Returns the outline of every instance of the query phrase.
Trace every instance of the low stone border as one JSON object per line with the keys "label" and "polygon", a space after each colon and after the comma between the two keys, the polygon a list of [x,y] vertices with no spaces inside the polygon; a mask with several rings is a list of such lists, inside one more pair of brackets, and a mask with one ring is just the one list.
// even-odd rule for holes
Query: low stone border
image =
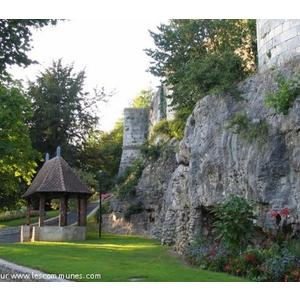
{"label": "low stone border", "polygon": [[13,263],[0,259],[0,282],[70,282],[70,281],[60,278],[57,275],[44,273],[33,269],[17,265]]}
{"label": "low stone border", "polygon": [[13,227],[1,228],[0,231],[0,236],[2,235],[6,235],[20,233],[20,230],[21,226],[15,226],[17,227]]}

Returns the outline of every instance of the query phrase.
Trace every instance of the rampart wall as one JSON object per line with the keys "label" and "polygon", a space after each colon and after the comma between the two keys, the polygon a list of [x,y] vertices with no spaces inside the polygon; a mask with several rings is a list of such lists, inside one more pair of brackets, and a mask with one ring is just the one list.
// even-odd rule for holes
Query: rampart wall
{"label": "rampart wall", "polygon": [[124,120],[123,143],[123,148],[121,160],[119,170],[119,175],[128,167],[132,165],[133,161],[140,157],[140,148],[146,140],[148,136],[149,118],[149,108],[125,108],[124,111]]}
{"label": "rampart wall", "polygon": [[300,19],[257,19],[257,37],[258,55],[259,71],[265,71],[273,67],[278,67],[282,66],[286,63],[300,56]]}

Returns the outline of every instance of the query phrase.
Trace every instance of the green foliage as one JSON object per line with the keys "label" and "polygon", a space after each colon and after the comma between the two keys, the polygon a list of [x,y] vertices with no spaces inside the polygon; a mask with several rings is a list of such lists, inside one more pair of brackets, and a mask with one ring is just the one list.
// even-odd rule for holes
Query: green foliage
{"label": "green foliage", "polygon": [[148,70],[155,76],[160,77],[164,80],[164,84],[172,91],[172,106],[176,109],[183,107],[193,107],[196,102],[206,94],[210,93],[223,91],[233,87],[238,82],[255,70],[256,66],[256,31],[255,20],[233,19],[174,19],[168,24],[161,24],[158,28],[158,33],[150,31],[150,34],[157,48],[153,49],[146,49],[146,54],[152,58],[152,65]]}
{"label": "green foliage", "polygon": [[186,124],[188,118],[191,114],[193,109],[193,107],[184,107],[177,109],[175,112],[174,119],[170,121],[170,125],[169,126],[172,133],[172,137],[174,137],[179,140],[181,140],[183,137]]}
{"label": "green foliage", "polygon": [[[25,224],[26,222],[26,217],[24,212],[24,217],[15,219],[15,218],[11,220],[7,221],[1,221],[0,226],[0,228],[13,227],[17,226],[21,226]],[[45,220],[53,218],[58,216],[59,212],[58,210],[52,210],[50,211],[46,211],[45,216],[44,215]],[[31,223],[33,224],[38,222],[39,216],[38,218],[39,212],[37,211],[32,211],[32,215],[30,219]]]}
{"label": "green foliage", "polygon": [[[27,214],[27,206],[24,206],[17,210],[11,210],[0,214],[0,222],[2,222],[19,219],[21,218],[25,218]],[[37,211],[31,211],[30,214],[32,216],[38,216],[39,214],[39,212]]]}
{"label": "green foliage", "polygon": [[116,184],[118,185],[117,190],[117,197],[118,197],[122,200],[123,200],[130,197],[135,196],[136,191],[136,187],[141,176],[144,168],[142,161],[138,160],[136,160],[132,167],[127,167],[122,174],[119,175],[116,180]]}
{"label": "green foliage", "polygon": [[102,101],[106,101],[106,98],[110,96],[105,93],[103,88],[101,91],[94,90],[96,95],[92,96],[84,90],[85,72],[74,73],[74,64],[63,66],[61,58],[57,62],[53,62],[51,66],[44,71],[40,73],[35,82],[29,82],[29,87],[28,94],[32,99],[34,112],[33,117],[29,120],[30,126],[30,133],[34,148],[43,154],[48,153],[53,155],[57,146],[61,146],[65,158],[71,166],[75,166],[75,155],[80,149],[82,144],[88,137],[91,130],[93,130],[98,123],[99,117],[99,113],[97,110],[97,104]]}
{"label": "green foliage", "polygon": [[[98,225],[94,223],[88,223],[88,239],[84,241],[60,242],[34,243],[26,243],[0,244],[0,254],[1,258],[17,264],[40,270],[48,274],[65,274],[66,278],[72,280],[71,275],[77,275],[77,281],[110,282],[129,282],[135,278],[139,278],[143,281],[150,282],[205,282],[246,281],[240,278],[226,274],[210,272],[204,270],[200,270],[183,264],[179,257],[173,253],[169,247],[163,246],[156,240],[136,236],[124,235],[115,235],[104,233],[100,239],[98,237]],[[122,297],[123,290],[117,295]],[[101,272],[102,278],[96,277]]]}
{"label": "green foliage", "polygon": [[228,125],[224,127],[226,129],[230,131],[235,134],[242,134],[242,136],[246,142],[251,143],[252,143],[256,140],[258,140],[259,145],[261,146],[266,142],[268,135],[268,126],[266,122],[265,121],[261,121],[256,123],[252,122],[250,122],[248,118],[245,114],[237,113],[234,117],[234,118],[230,120]]}
{"label": "green foliage", "polygon": [[115,125],[113,129],[109,132],[91,131],[89,137],[83,144],[82,150],[77,157],[80,162],[82,162],[82,166],[91,173],[95,174],[97,177],[100,169],[105,173],[104,183],[106,191],[107,190],[113,187],[115,182],[115,177],[117,176],[119,168],[122,153],[123,137],[123,119],[120,119]]}
{"label": "green foliage", "polygon": [[226,52],[222,53],[212,53],[205,56],[202,60],[198,60],[192,63],[187,71],[190,77],[195,88],[195,92],[198,97],[204,95],[214,93],[218,93],[229,90],[235,87],[238,82],[245,78],[243,75],[243,71],[244,67],[241,57],[234,53],[230,52]]}
{"label": "green foliage", "polygon": [[254,206],[253,201],[235,195],[231,195],[231,196],[217,206],[213,211],[216,220],[213,225],[216,236],[216,240],[224,242],[231,249],[236,250],[241,249],[246,246],[249,242],[252,236],[254,228],[253,220],[255,219]]}
{"label": "green foliage", "polygon": [[131,203],[129,207],[126,210],[124,216],[125,220],[128,222],[130,221],[130,217],[133,215],[141,213],[144,211],[143,203],[140,201],[136,203]]}
{"label": "green foliage", "polygon": [[151,107],[152,103],[152,99],[154,95],[154,94],[153,90],[149,89],[147,90],[141,90],[141,91],[134,99],[130,105],[130,107],[135,108],[144,108]]}
{"label": "green foliage", "polygon": [[29,185],[35,172],[36,164],[35,162],[38,158],[38,153],[33,150],[27,125],[23,121],[31,116],[31,105],[29,99],[25,97],[20,86],[14,82],[4,85],[0,83],[0,138],[1,142],[0,147],[0,209],[11,206],[18,200],[23,189],[26,189],[26,185]]}
{"label": "green foliage", "polygon": [[170,123],[168,120],[164,119],[155,124],[152,129],[151,135],[151,139],[153,140],[159,136],[165,136],[169,139],[173,137],[171,128],[170,127]]}
{"label": "green foliage", "polygon": [[[109,213],[109,209],[110,203],[108,200],[106,203],[102,204],[101,209],[101,214],[107,214]],[[100,209],[98,208],[93,216],[93,220],[98,223],[99,223],[100,219]]]}
{"label": "green foliage", "polygon": [[1,19],[0,22],[0,76],[8,66],[15,65],[25,67],[35,62],[29,59],[26,52],[30,51],[32,48],[31,44],[32,29],[39,29],[44,27],[50,24],[55,25],[57,24],[57,20],[43,19]]}
{"label": "green foliage", "polygon": [[151,143],[154,141],[158,138],[167,141],[173,138],[180,140],[182,139],[184,135],[184,131],[186,124],[186,122],[188,118],[192,112],[192,108],[184,107],[186,108],[181,108],[175,111],[174,118],[175,119],[169,120],[171,121],[165,119],[158,122],[153,126],[149,143]]}
{"label": "green foliage", "polygon": [[276,93],[266,93],[265,97],[267,101],[266,104],[267,107],[275,108],[276,113],[280,113],[286,115],[289,109],[300,92],[300,82],[299,84],[300,76],[300,72],[297,72],[292,78],[288,80],[284,78],[282,74],[280,73],[276,76],[275,81],[278,85],[279,89]]}
{"label": "green foliage", "polygon": [[140,148],[141,153],[143,158],[146,160],[156,160],[160,157],[163,147],[165,143],[164,142],[152,143],[148,142],[150,141],[146,141]]}
{"label": "green foliage", "polygon": [[268,126],[266,122],[264,121],[257,123],[251,123],[249,124],[247,134],[245,138],[247,142],[251,144],[252,143],[256,140],[258,140],[261,147],[267,140],[268,134]]}
{"label": "green foliage", "polygon": [[226,130],[230,130],[232,133],[237,134],[238,134],[245,130],[248,126],[249,122],[248,117],[244,114],[237,113],[232,120],[231,119],[228,125],[224,127]]}
{"label": "green foliage", "polygon": [[36,19],[1,19],[0,22],[0,139],[1,143],[0,148],[0,210],[5,210],[12,209],[19,203],[20,195],[25,191],[35,172],[36,163],[39,159],[38,152],[34,151],[26,122],[32,115],[32,108],[30,100],[26,97],[20,82],[14,81],[8,74],[6,70],[9,66],[16,65],[25,67],[35,62],[28,58],[27,53],[31,48],[31,30],[41,28],[50,24],[54,25],[58,22],[56,20]]}

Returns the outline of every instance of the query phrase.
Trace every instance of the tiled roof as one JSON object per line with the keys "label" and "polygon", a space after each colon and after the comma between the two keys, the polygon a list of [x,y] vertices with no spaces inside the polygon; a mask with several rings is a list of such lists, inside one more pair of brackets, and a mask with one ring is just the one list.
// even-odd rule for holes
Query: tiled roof
{"label": "tiled roof", "polygon": [[37,194],[49,193],[50,194],[70,194],[75,195],[84,194],[88,196],[92,195],[93,193],[81,180],[74,172],[72,169],[62,157],[58,156],[48,161],[46,161],[28,189],[22,196],[22,198],[30,198]]}

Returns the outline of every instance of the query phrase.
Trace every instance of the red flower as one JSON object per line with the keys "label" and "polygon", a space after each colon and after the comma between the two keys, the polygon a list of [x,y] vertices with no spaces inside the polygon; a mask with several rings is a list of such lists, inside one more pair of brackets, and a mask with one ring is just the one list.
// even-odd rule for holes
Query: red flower
{"label": "red flower", "polygon": [[281,215],[286,219],[289,217],[290,211],[288,208],[286,208],[280,211],[280,215]]}
{"label": "red flower", "polygon": [[248,260],[252,260],[251,256],[250,255],[246,253],[245,256],[246,259]]}
{"label": "red flower", "polygon": [[273,211],[275,212],[270,212],[270,217],[276,217],[278,213],[279,212]]}
{"label": "red flower", "polygon": [[286,282],[288,282],[289,278],[289,276],[288,275],[284,275],[285,281]]}

